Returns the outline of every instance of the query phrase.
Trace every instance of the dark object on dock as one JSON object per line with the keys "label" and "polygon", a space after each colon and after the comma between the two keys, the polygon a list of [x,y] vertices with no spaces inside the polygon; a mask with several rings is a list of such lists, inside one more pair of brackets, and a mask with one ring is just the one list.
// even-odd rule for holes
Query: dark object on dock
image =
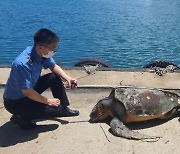
{"label": "dark object on dock", "polygon": [[158,75],[161,76],[166,74],[167,73],[172,73],[176,71],[176,70],[180,68],[175,64],[171,62],[165,61],[154,61],[156,62],[152,62],[144,66],[144,68],[149,68],[151,69],[150,72],[154,72]]}
{"label": "dark object on dock", "polygon": [[143,67],[144,68],[152,68],[156,67],[165,68],[170,65],[172,65],[176,67],[178,69],[180,68],[175,64],[171,62],[167,61],[153,61],[155,62],[151,62]]}
{"label": "dark object on dock", "polygon": [[102,67],[112,67],[112,65],[105,61],[101,59],[95,58],[86,58],[84,59],[83,59],[77,62],[74,66],[81,67],[85,65],[97,66],[96,65],[98,64]]}

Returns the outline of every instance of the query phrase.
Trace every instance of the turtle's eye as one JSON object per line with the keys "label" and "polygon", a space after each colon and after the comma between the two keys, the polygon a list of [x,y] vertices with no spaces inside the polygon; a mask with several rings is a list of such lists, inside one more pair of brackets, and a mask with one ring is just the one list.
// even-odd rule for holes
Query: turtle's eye
{"label": "turtle's eye", "polygon": [[98,103],[98,108],[102,110],[103,108],[104,110],[104,106],[101,102],[99,105]]}
{"label": "turtle's eye", "polygon": [[103,104],[99,104],[97,108],[97,113],[99,118],[100,118],[104,117],[104,113],[105,115],[104,110],[104,105]]}
{"label": "turtle's eye", "polygon": [[97,111],[99,116],[101,116],[103,114],[103,110],[102,109],[104,108],[100,107],[97,109]]}

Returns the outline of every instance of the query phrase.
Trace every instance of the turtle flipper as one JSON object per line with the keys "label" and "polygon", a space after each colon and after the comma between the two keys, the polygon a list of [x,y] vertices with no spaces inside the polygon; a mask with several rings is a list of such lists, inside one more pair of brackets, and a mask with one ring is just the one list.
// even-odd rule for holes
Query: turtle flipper
{"label": "turtle flipper", "polygon": [[154,136],[150,136],[143,134],[142,134],[138,132],[133,131],[126,127],[118,118],[114,117],[111,122],[110,125],[112,133],[113,134],[116,136],[123,137],[129,139],[141,140],[149,142],[154,142],[158,141],[161,137]]}

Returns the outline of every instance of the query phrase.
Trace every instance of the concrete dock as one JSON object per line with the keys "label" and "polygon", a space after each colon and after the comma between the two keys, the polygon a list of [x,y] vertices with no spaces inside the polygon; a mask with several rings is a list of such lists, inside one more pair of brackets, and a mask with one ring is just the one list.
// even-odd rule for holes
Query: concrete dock
{"label": "concrete dock", "polygon": [[[91,124],[88,122],[89,118],[89,114],[98,100],[109,95],[111,88],[118,85],[125,86],[134,86],[180,90],[180,72],[168,73],[162,76],[152,73],[145,69],[139,69],[135,70],[131,69],[108,69],[95,71],[95,74],[89,75],[83,70],[80,68],[70,68],[72,69],[65,68],[66,73],[75,78],[78,79],[78,88],[75,90],[66,90],[71,104],[69,107],[80,110],[80,115],[77,117],[63,117],[54,119],[38,120],[36,121],[38,126],[37,129],[25,131],[13,124],[9,121],[11,114],[6,111],[3,105],[2,94],[3,96],[4,86],[7,80],[11,68],[0,68],[0,147],[0,154],[19,154],[23,153],[32,154],[50,154],[48,153],[57,154],[132,154],[157,154],[161,153],[166,154],[178,154],[180,150],[179,146],[180,140],[179,136],[180,134],[180,124],[177,117],[167,122],[163,122],[158,120],[132,124],[127,127],[145,134],[156,136],[163,136],[158,142],[147,142],[130,140],[113,136],[109,131],[109,125],[105,123],[99,123]],[[49,90],[42,94],[47,97],[52,97],[51,93]],[[48,73],[48,70],[43,70],[42,74]]]}

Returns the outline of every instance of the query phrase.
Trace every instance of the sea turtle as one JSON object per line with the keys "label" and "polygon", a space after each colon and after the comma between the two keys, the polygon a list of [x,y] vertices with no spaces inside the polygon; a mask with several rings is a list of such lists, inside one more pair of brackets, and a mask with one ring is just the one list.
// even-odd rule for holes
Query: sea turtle
{"label": "sea turtle", "polygon": [[138,122],[145,121],[153,119],[170,119],[179,116],[180,110],[180,104],[179,96],[177,93],[165,90],[159,89],[146,88],[138,87],[117,87],[113,88],[109,96],[103,99],[99,100],[99,102],[95,105],[90,114],[90,122],[97,122],[105,119],[110,116],[112,119],[110,123],[111,131],[113,135],[131,139],[141,140],[152,139],[159,139],[160,137],[153,136],[149,136],[141,133],[130,130],[125,124],[133,122]]}

